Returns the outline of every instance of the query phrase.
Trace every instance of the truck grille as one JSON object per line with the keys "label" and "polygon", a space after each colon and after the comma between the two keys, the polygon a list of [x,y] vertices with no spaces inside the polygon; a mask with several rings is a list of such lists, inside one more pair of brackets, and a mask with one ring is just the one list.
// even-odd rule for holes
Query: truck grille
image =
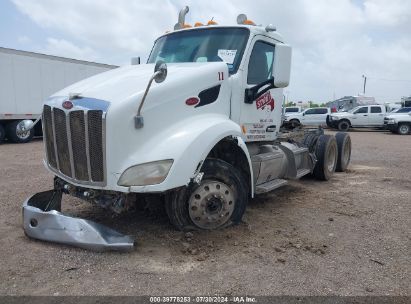
{"label": "truck grille", "polygon": [[96,183],[104,182],[105,177],[104,170],[104,146],[103,144],[104,136],[103,132],[104,128],[103,111],[99,110],[77,110],[66,112],[58,108],[52,108],[45,104],[43,114],[43,124],[47,159],[49,166],[68,177],[81,182]]}

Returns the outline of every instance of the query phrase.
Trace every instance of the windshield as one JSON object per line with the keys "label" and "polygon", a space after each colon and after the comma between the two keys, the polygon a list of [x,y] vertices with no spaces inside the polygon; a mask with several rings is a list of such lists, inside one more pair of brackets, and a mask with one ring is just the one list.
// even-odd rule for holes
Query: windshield
{"label": "windshield", "polygon": [[400,108],[392,111],[392,113],[406,113],[411,112],[411,107],[403,107],[405,108]]}
{"label": "windshield", "polygon": [[227,63],[229,70],[231,74],[236,72],[240,63],[249,35],[249,30],[245,28],[203,28],[199,29],[177,32],[161,37],[156,41],[147,63],[154,63],[159,60],[163,60],[167,63],[186,62],[214,62],[221,61]]}

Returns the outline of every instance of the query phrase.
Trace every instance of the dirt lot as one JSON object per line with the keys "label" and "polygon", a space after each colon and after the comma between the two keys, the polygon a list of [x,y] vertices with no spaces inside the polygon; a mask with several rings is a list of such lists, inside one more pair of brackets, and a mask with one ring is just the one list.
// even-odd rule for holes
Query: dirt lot
{"label": "dirt lot", "polygon": [[63,210],[109,225],[122,232],[133,235],[137,241],[136,250],[130,253],[96,253],[74,248],[31,240],[23,234],[21,219],[21,205],[24,199],[36,192],[51,189],[52,175],[45,170],[42,164],[42,142],[38,140],[26,145],[4,144],[0,146],[0,266],[0,294],[39,295],[203,295],[207,294],[298,295],[411,295],[410,269],[411,161],[411,136],[400,136],[382,132],[350,132],[353,143],[352,161],[349,172],[337,174],[330,182],[320,182],[307,178],[284,187],[271,194],[254,199],[249,206],[242,224],[216,232],[197,232],[187,235],[172,229],[164,215],[154,216],[142,211],[117,217],[72,198],[66,197],[63,202]]}

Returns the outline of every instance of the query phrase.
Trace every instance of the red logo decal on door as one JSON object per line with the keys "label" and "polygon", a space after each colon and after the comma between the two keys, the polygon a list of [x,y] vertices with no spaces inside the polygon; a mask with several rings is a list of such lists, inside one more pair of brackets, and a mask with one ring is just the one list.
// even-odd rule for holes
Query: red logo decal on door
{"label": "red logo decal on door", "polygon": [[268,91],[257,99],[256,100],[256,108],[259,109],[264,109],[267,105],[267,108],[268,106],[270,111],[273,111],[275,107],[275,102],[270,93],[270,91]]}

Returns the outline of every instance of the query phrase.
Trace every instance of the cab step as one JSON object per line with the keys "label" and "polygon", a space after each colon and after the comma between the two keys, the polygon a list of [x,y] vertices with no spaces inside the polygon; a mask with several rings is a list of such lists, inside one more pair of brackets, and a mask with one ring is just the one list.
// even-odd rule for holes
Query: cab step
{"label": "cab step", "polygon": [[311,173],[311,170],[306,168],[301,169],[297,170],[296,179],[302,178],[301,177]]}
{"label": "cab step", "polygon": [[287,180],[281,179],[275,179],[273,180],[272,180],[262,184],[256,186],[256,191],[255,189],[256,194],[260,194],[269,192],[286,184],[287,184]]}

